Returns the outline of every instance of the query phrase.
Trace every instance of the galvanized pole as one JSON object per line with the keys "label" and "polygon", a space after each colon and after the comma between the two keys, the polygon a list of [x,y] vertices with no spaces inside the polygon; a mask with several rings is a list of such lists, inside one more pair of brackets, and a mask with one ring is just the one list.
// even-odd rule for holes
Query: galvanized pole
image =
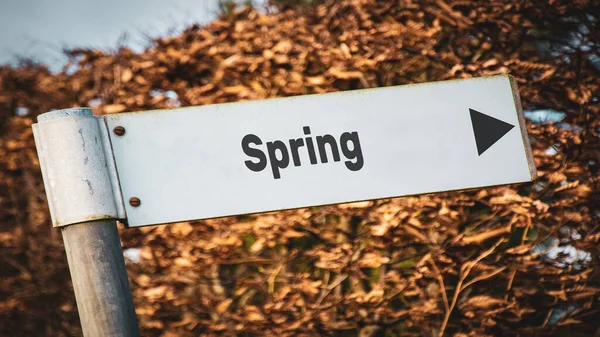
{"label": "galvanized pole", "polygon": [[78,108],[55,111],[40,115],[34,127],[34,132],[54,226],[60,228],[63,238],[83,332],[85,337],[139,337],[139,330],[115,219],[122,213],[118,196],[121,191],[114,191],[119,182],[114,181],[115,174],[110,169],[110,145],[101,121],[92,116],[90,109]]}
{"label": "galvanized pole", "polygon": [[84,336],[119,336],[128,337],[139,336],[139,331],[128,280],[121,246],[115,221],[110,220],[89,221],[91,222],[67,226],[61,228],[78,308]]}

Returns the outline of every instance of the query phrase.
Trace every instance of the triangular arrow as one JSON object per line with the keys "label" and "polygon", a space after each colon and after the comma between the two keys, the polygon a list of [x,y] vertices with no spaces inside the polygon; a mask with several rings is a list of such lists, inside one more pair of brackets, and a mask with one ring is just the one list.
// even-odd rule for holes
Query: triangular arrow
{"label": "triangular arrow", "polygon": [[484,153],[484,152],[512,129],[515,126],[505,122],[472,109],[469,109],[478,153],[480,155]]}

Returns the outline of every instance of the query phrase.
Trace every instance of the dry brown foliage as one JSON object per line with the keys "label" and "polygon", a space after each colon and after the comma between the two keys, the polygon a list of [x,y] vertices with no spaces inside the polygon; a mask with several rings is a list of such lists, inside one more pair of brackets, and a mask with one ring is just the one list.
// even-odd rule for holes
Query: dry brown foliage
{"label": "dry brown foliage", "polygon": [[[518,78],[524,109],[549,108],[568,113],[563,123],[528,124],[540,178],[531,184],[297,210],[120,231],[125,248],[140,247],[141,262],[127,264],[143,336],[407,336],[600,336],[599,225],[600,103],[600,71],[596,62],[600,53],[600,5],[595,1],[578,0],[532,1],[389,1],[343,0],[311,5],[282,5],[266,15],[249,8],[229,12],[205,27],[191,27],[178,37],[155,40],[155,45],[139,55],[125,48],[111,54],[94,50],[72,50],[65,71],[54,75],[41,66],[0,67],[0,326],[0,336],[69,336],[81,333],[60,236],[51,226],[30,126],[37,114],[61,107],[92,106],[97,114],[228,102],[509,73]],[[565,256],[548,259],[548,243],[579,253],[580,260]],[[27,116],[15,116],[18,106],[30,109]]]}

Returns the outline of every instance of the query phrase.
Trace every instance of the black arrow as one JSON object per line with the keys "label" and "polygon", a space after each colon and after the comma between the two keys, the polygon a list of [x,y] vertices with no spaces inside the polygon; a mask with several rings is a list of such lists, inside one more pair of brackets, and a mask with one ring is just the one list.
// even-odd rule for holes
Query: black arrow
{"label": "black arrow", "polygon": [[480,155],[484,153],[489,148],[512,129],[515,126],[505,122],[472,109],[469,109],[478,153]]}

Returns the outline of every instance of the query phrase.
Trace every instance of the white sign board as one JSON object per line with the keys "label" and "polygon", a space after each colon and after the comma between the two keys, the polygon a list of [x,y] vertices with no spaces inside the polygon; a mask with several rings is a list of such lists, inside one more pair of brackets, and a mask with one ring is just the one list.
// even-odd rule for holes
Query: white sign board
{"label": "white sign board", "polygon": [[[304,207],[523,182],[533,180],[536,174],[515,84],[509,76],[492,77],[255,101],[112,115],[105,116],[127,214],[129,227]],[[140,198],[139,206],[133,207],[126,201],[133,197]],[[126,132],[119,137],[112,132],[119,125]]]}

